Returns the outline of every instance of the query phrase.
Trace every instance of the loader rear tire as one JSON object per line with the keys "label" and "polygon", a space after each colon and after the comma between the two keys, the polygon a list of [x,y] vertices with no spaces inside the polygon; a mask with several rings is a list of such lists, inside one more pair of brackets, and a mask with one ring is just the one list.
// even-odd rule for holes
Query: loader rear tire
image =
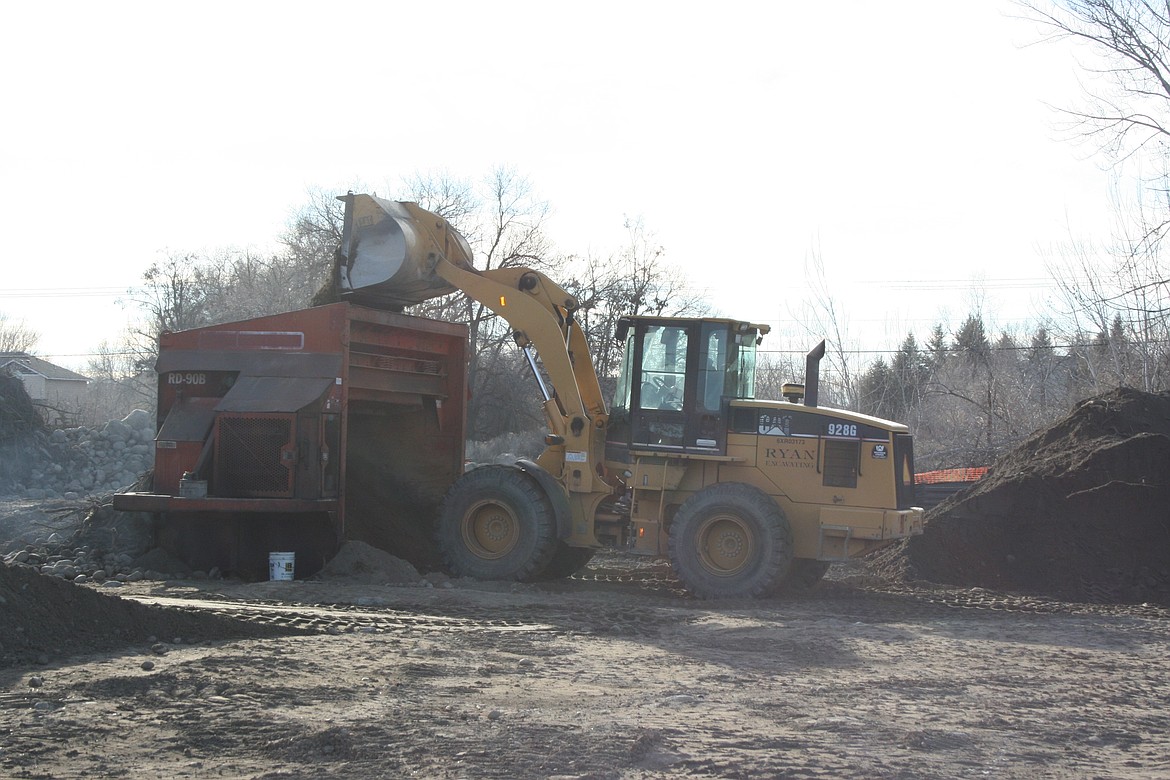
{"label": "loader rear tire", "polygon": [[558,542],[553,557],[543,572],[538,575],[537,580],[548,580],[563,579],[569,577],[580,570],[593,558],[595,550],[591,548],[577,547],[571,547],[563,542]]}
{"label": "loader rear tire", "polygon": [[753,598],[769,595],[776,591],[789,570],[793,559],[792,529],[782,511],[771,497],[754,487],[739,483],[724,483],[710,486],[699,491],[684,502],[673,519],[669,539],[671,561],[677,575],[687,589],[700,598]]}
{"label": "loader rear tire", "polygon": [[533,580],[546,570],[556,551],[557,541],[555,514],[550,500],[536,480],[518,468],[507,466],[484,466],[466,473],[451,487],[443,501],[437,527],[437,542],[447,566],[454,575],[489,580]]}

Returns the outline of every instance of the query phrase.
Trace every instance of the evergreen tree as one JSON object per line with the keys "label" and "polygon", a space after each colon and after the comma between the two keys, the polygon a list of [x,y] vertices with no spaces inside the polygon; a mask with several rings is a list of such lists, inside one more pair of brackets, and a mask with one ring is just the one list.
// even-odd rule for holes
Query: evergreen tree
{"label": "evergreen tree", "polygon": [[979,366],[985,366],[989,364],[991,348],[981,316],[970,314],[955,336],[955,348],[961,360],[972,369],[972,377]]}
{"label": "evergreen tree", "polygon": [[938,323],[933,328],[929,339],[926,345],[926,363],[931,372],[941,371],[946,364],[948,356],[947,336],[942,324]]}

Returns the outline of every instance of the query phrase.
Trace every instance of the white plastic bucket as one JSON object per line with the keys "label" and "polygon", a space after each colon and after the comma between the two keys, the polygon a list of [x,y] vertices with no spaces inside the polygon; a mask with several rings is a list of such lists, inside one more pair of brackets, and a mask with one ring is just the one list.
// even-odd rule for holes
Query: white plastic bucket
{"label": "white plastic bucket", "polygon": [[290,581],[294,579],[295,563],[295,553],[291,552],[269,552],[269,577],[270,581]]}

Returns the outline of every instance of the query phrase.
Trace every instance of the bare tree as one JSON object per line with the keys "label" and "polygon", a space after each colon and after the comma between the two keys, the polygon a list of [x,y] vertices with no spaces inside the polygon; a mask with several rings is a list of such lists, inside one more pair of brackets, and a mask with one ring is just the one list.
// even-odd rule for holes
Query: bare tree
{"label": "bare tree", "polygon": [[157,396],[157,380],[153,370],[146,370],[141,367],[139,353],[129,348],[125,336],[118,342],[103,341],[87,363],[86,375],[91,380],[86,390],[85,401],[80,413],[84,424],[96,425],[112,419],[119,419],[135,409],[144,409],[154,412]]}
{"label": "bare tree", "polygon": [[[1147,0],[1019,0],[1026,17],[1040,25],[1046,40],[1068,40],[1081,45],[1086,73],[1084,106],[1062,108],[1077,139],[1089,142],[1118,167],[1114,195],[1117,225],[1114,237],[1094,245],[1078,243],[1066,248],[1058,262],[1049,265],[1067,309],[1065,322],[1056,329],[1070,345],[1070,357],[1077,361],[1076,381],[1090,393],[1123,383],[1150,391],[1166,386],[1170,305],[1170,276],[1162,251],[1162,240],[1170,229],[1170,191],[1167,164],[1170,159],[1170,3]],[[1133,192],[1120,185],[1122,169],[1138,169],[1142,177]]]}
{"label": "bare tree", "polygon": [[627,241],[617,257],[616,267],[611,266],[611,272],[615,279],[613,307],[621,309],[628,315],[686,316],[705,312],[707,307],[701,297],[692,291],[685,276],[676,268],[669,265],[665,258],[666,249],[658,243],[654,234],[647,229],[641,217],[631,218],[627,217],[624,224],[627,234]]}
{"label": "bare tree", "polygon": [[211,278],[212,273],[206,260],[194,254],[170,254],[163,260],[152,264],[143,274],[143,286],[129,292],[130,298],[145,314],[153,335],[163,332],[182,330],[202,326],[208,323],[208,305],[211,298],[211,290],[217,280]]}
{"label": "bare tree", "polygon": [[702,295],[696,292],[682,271],[668,262],[665,249],[640,218],[627,218],[624,225],[628,240],[618,251],[605,257],[571,256],[562,261],[563,285],[576,296],[581,306],[584,332],[591,347],[595,368],[606,392],[610,392],[620,366],[622,348],[614,340],[618,320],[624,316],[703,316],[711,310]]}
{"label": "bare tree", "polygon": [[1170,280],[1166,271],[1161,244],[1147,241],[1156,227],[1147,219],[1148,215],[1139,209],[1136,219],[1118,216],[1117,238],[1105,245],[1073,243],[1063,249],[1060,257],[1048,265],[1065,307],[1065,323],[1057,329],[1069,343],[1080,344],[1086,331],[1098,340],[1098,349],[1077,352],[1084,361],[1083,369],[1093,381],[1088,391],[1095,392],[1119,385],[1127,385],[1150,391],[1165,388],[1170,357]]}
{"label": "bare tree", "polygon": [[1070,40],[1081,44],[1086,56],[1085,104],[1080,107],[1062,107],[1075,137],[1088,142],[1115,163],[1137,158],[1154,163],[1155,174],[1146,184],[1159,203],[1159,217],[1148,224],[1148,231],[1138,244],[1157,244],[1170,226],[1166,162],[1170,151],[1170,3],[1147,0],[1052,0],[1048,2],[1018,0],[1027,18],[1040,25],[1045,40]]}
{"label": "bare tree", "polygon": [[1040,23],[1048,39],[1071,39],[1085,44],[1098,63],[1085,66],[1094,83],[1085,90],[1089,105],[1080,109],[1064,108],[1088,137],[1113,156],[1122,157],[1153,146],[1165,147],[1170,140],[1170,4],[1148,0],[1062,0],[1044,3],[1023,0],[1021,4],[1029,18]]}
{"label": "bare tree", "polygon": [[408,199],[418,203],[422,207],[441,216],[453,225],[470,241],[474,238],[477,227],[475,218],[482,205],[473,185],[469,180],[457,178],[447,171],[429,173],[416,173],[406,178],[404,184]]}
{"label": "bare tree", "polygon": [[287,277],[287,288],[292,299],[300,301],[299,306],[313,301],[315,295],[323,296],[315,302],[325,302],[333,293],[326,290],[331,284],[334,255],[341,243],[344,208],[336,193],[315,187],[309,190],[307,200],[294,214],[284,232],[279,239],[284,248],[278,257],[273,258]]}
{"label": "bare tree", "polygon": [[33,350],[40,337],[39,333],[32,329],[22,320],[12,320],[5,314],[0,311],[0,352],[21,352],[28,353]]}
{"label": "bare tree", "polygon": [[809,297],[804,303],[804,313],[792,312],[793,319],[803,323],[808,334],[814,339],[826,338],[827,348],[820,388],[822,400],[855,410],[859,405],[859,389],[857,380],[861,373],[857,343],[850,333],[848,320],[837,297],[833,294],[822,255],[815,249],[806,260],[805,275],[812,289]]}
{"label": "bare tree", "polygon": [[[485,180],[480,217],[466,235],[475,252],[477,266],[483,270],[522,267],[551,271],[551,245],[544,231],[550,205],[537,196],[530,182],[511,168],[496,168]],[[474,354],[469,366],[468,384],[479,394],[479,401],[468,408],[468,430],[485,438],[512,430],[527,418],[530,427],[540,423],[535,389],[529,382],[518,386],[531,388],[528,393],[516,392],[517,382],[503,380],[524,370],[515,359],[510,325],[481,303],[460,295],[455,302],[469,328]],[[507,427],[481,425],[487,421],[485,410],[493,408],[492,418],[510,421]]]}

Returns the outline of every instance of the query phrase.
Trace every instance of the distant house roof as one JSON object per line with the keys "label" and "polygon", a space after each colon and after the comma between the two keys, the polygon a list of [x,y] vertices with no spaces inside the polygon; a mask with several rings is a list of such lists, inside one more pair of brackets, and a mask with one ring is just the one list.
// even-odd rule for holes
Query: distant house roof
{"label": "distant house roof", "polygon": [[74,381],[88,382],[87,377],[39,358],[20,352],[0,352],[0,371],[9,371],[19,375],[24,374],[37,374],[51,380]]}

